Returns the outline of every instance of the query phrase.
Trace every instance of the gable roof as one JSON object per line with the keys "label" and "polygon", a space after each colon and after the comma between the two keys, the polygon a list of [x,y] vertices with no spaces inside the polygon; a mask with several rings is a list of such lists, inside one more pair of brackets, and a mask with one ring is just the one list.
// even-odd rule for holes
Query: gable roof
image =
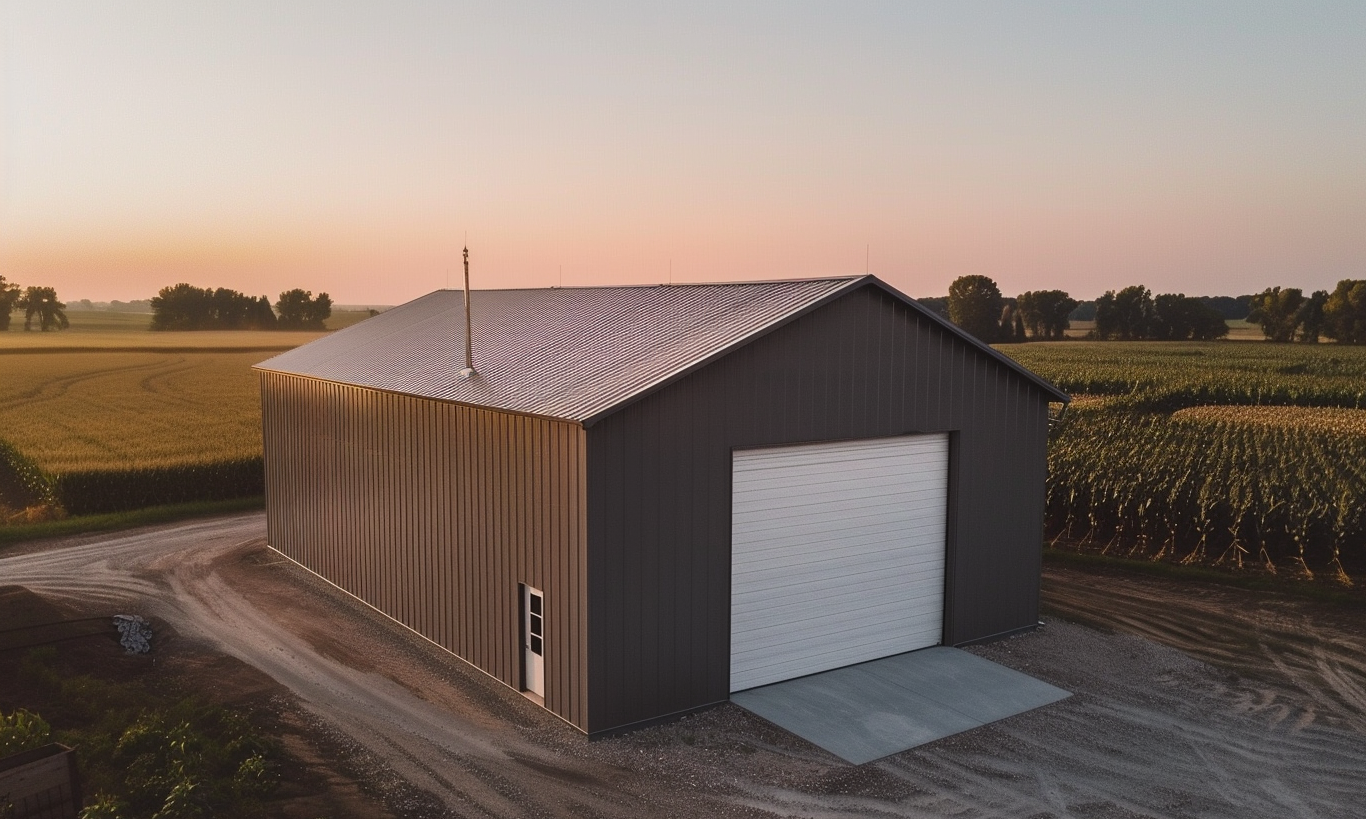
{"label": "gable roof", "polygon": [[474,291],[471,295],[475,376],[465,379],[459,374],[464,365],[463,292],[449,290],[437,291],[255,365],[262,370],[305,376],[422,397],[590,424],[625,404],[851,290],[867,285],[877,286],[1039,386],[1055,400],[1070,401],[1065,393],[873,276],[763,282]]}

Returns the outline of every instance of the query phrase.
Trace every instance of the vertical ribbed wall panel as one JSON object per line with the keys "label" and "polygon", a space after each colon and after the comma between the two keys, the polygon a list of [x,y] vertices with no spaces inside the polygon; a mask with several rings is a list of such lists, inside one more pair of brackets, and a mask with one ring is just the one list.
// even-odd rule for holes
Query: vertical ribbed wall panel
{"label": "vertical ribbed wall panel", "polygon": [[587,731],[585,517],[582,510],[587,497],[584,430],[576,424],[502,413],[276,373],[261,372],[269,541],[283,554],[513,688],[521,688],[520,582],[536,586],[546,594],[546,708],[582,730]]}
{"label": "vertical ribbed wall panel", "polygon": [[607,732],[726,699],[729,691],[731,456],[733,448],[937,432],[951,433],[951,486],[944,642],[954,645],[1033,624],[1037,619],[1045,469],[1048,396],[1031,383],[875,287],[864,287],[814,311],[601,420],[587,430],[590,733]]}

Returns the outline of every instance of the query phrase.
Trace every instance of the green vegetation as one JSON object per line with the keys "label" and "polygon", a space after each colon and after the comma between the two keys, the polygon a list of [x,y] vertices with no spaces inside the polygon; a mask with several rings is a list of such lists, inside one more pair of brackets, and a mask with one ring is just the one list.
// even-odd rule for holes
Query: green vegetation
{"label": "green vegetation", "polygon": [[11,315],[22,295],[18,286],[6,280],[4,276],[0,274],[0,331],[7,331],[11,322]]}
{"label": "green vegetation", "polygon": [[949,319],[965,331],[986,342],[1010,340],[1008,336],[1003,338],[1001,323],[1004,300],[996,282],[987,276],[979,275],[961,276],[950,284],[947,305]]}
{"label": "green vegetation", "polygon": [[1099,339],[1180,341],[1187,340],[1210,340],[1227,336],[1230,328],[1223,316],[1215,309],[1197,299],[1180,294],[1162,294],[1154,298],[1146,287],[1134,284],[1117,292],[1109,291],[1095,301],[1094,337]]}
{"label": "green vegetation", "polygon": [[1130,409],[1168,412],[1201,405],[1292,405],[1296,406],[1366,408],[1366,349],[1334,345],[1287,345],[1202,343],[1120,343],[1074,342],[1058,344],[1034,344],[1002,348],[1011,356],[1071,394],[1117,397],[1115,404]]}
{"label": "green vegetation", "polygon": [[1230,421],[1177,420],[1160,415],[1083,410],[1069,416],[1050,447],[1047,522],[1048,537],[1188,563],[1284,565],[1289,561],[1306,576],[1321,568],[1346,578],[1344,563],[1366,566],[1366,435]]}
{"label": "green vegetation", "polygon": [[[199,504],[233,498],[259,498],[262,492],[259,392],[251,365],[321,335],[317,333],[254,331],[149,332],[151,315],[102,311],[74,311],[70,329],[63,333],[0,332],[0,531],[5,541],[18,531],[36,536],[114,527],[126,521],[119,516],[98,518],[89,526],[62,518],[177,504]],[[344,326],[365,318],[367,313],[351,312],[337,315],[332,322]]]}
{"label": "green vegetation", "polygon": [[79,749],[78,757],[87,803],[82,819],[154,816],[160,817],[237,816],[262,815],[262,800],[277,786],[276,759],[281,755],[276,742],[257,731],[244,714],[192,697],[131,682],[120,682],[71,672],[59,664],[57,650],[47,647],[28,651],[15,671],[25,684],[38,691],[53,725],[51,739]]}
{"label": "green vegetation", "polygon": [[264,497],[256,496],[214,501],[203,501],[155,506],[127,511],[79,516],[31,523],[15,522],[7,526],[0,526],[0,552],[6,545],[44,538],[57,537],[93,532],[120,530],[198,517],[259,509],[264,507]]}
{"label": "green vegetation", "polygon": [[1017,310],[1022,322],[1033,338],[1058,340],[1064,338],[1069,325],[1069,315],[1079,303],[1063,290],[1047,290],[1045,291],[1028,291],[1019,295],[1017,299]]}
{"label": "green vegetation", "polygon": [[275,306],[279,316],[278,325],[281,329],[304,330],[321,330],[332,311],[332,301],[327,293],[319,293],[315,299],[311,292],[299,289],[282,292]]}
{"label": "green vegetation", "polygon": [[153,314],[151,329],[162,331],[219,329],[238,330],[266,330],[275,328],[277,319],[266,296],[253,298],[242,293],[224,288],[211,289],[195,287],[186,283],[163,288],[150,302]]}
{"label": "green vegetation", "polygon": [[92,353],[11,355],[1,358],[7,376],[0,384],[0,429],[5,430],[0,462],[22,484],[27,496],[7,504],[24,510],[35,505],[59,507],[69,515],[108,512],[161,504],[262,494],[259,398],[251,365],[265,357],[260,353]]}
{"label": "green vegetation", "polygon": [[59,300],[54,289],[50,287],[29,286],[15,305],[25,313],[24,330],[31,330],[36,317],[39,330],[44,333],[53,330],[65,330],[70,324],[64,312],[66,305]]}
{"label": "green vegetation", "polygon": [[61,474],[89,470],[164,467],[260,456],[259,399],[252,365],[266,357],[260,353],[92,353],[11,355],[1,358],[6,376],[0,384],[0,424],[5,440],[46,473]]}
{"label": "green vegetation", "polygon": [[1196,565],[1258,566],[1310,576],[1321,571],[1348,583],[1350,574],[1366,568],[1366,348],[1317,345],[1102,343],[1072,342],[1006,348],[1010,355],[1081,399],[1052,434],[1049,457],[1047,535],[1055,544]]}
{"label": "green vegetation", "polygon": [[1322,318],[1325,333],[1331,338],[1344,343],[1359,344],[1366,344],[1366,280],[1341,280],[1331,295],[1326,295],[1323,301]]}
{"label": "green vegetation", "polygon": [[21,708],[8,715],[0,712],[0,758],[44,746],[50,742],[51,729],[47,722],[37,715]]}

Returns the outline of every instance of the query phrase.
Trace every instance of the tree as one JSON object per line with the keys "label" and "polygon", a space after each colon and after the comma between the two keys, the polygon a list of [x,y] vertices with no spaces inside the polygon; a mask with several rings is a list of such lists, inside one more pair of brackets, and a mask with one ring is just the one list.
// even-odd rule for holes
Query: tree
{"label": "tree", "polygon": [[30,286],[23,293],[16,306],[25,311],[25,331],[31,330],[34,317],[38,318],[41,331],[66,329],[70,325],[64,311],[66,305],[59,301],[54,288],[48,287]]}
{"label": "tree", "polygon": [[1017,298],[1018,314],[1031,335],[1036,338],[1059,339],[1065,337],[1065,332],[1070,326],[1069,314],[1080,304],[1063,290],[1047,290],[1045,291],[1027,291]]}
{"label": "tree", "polygon": [[1324,311],[1329,295],[1327,291],[1320,290],[1315,292],[1303,302],[1297,313],[1297,322],[1300,329],[1298,340],[1304,343],[1318,343],[1325,330],[1325,318]]}
{"label": "tree", "polygon": [[1327,336],[1341,343],[1358,344],[1366,343],[1366,280],[1348,280],[1340,281],[1332,294],[1328,296],[1323,308],[1324,322],[1324,331]]}
{"label": "tree", "polygon": [[187,283],[181,283],[171,286],[162,288],[151,301],[153,315],[151,330],[178,331],[204,329],[208,323],[211,311],[211,293],[206,289],[195,287]]}
{"label": "tree", "polygon": [[1247,321],[1260,325],[1266,339],[1275,342],[1289,342],[1293,340],[1299,317],[1298,312],[1304,300],[1302,292],[1299,288],[1268,288],[1261,293],[1253,297]]}
{"label": "tree", "polygon": [[956,325],[984,342],[994,342],[998,338],[1003,301],[999,288],[993,280],[984,275],[970,275],[957,278],[950,286],[948,298],[949,319]]}
{"label": "tree", "polygon": [[11,319],[11,314],[16,307],[21,297],[21,291],[18,285],[6,281],[4,276],[0,274],[0,331],[8,331]]}
{"label": "tree", "polygon": [[276,324],[276,318],[266,297],[254,298],[233,290],[222,288],[214,289],[200,288],[184,283],[164,288],[150,301],[153,312],[152,330],[257,329],[273,329]]}
{"label": "tree", "polygon": [[319,293],[315,300],[310,290],[294,289],[282,293],[275,306],[278,313],[278,327],[282,329],[298,329],[325,330],[324,322],[331,314],[332,301],[327,293]]}
{"label": "tree", "polygon": [[262,295],[252,303],[249,313],[249,324],[255,329],[274,329],[277,325],[277,318],[267,297]]}
{"label": "tree", "polygon": [[949,321],[948,302],[948,297],[927,297],[915,299],[916,301],[938,315]]}
{"label": "tree", "polygon": [[1128,340],[1147,338],[1152,334],[1153,304],[1150,291],[1145,286],[1135,285],[1123,289],[1118,292],[1108,291],[1096,301],[1096,314],[1094,335],[1098,338]]}
{"label": "tree", "polygon": [[1183,294],[1161,294],[1154,299],[1149,337],[1160,340],[1211,340],[1227,336],[1229,329],[1226,320],[1218,310],[1200,299],[1187,297]]}

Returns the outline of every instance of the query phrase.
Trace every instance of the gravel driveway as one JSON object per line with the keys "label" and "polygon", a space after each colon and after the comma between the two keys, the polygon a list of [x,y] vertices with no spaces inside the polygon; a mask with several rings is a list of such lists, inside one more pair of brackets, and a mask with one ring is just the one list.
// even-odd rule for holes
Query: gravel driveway
{"label": "gravel driveway", "polygon": [[108,602],[172,623],[179,633],[255,666],[295,692],[323,730],[354,744],[393,810],[405,816],[954,817],[1356,817],[1366,802],[1366,638],[1359,614],[1238,590],[1054,569],[1044,579],[1049,624],[1043,630],[972,651],[1076,693],[1068,700],[867,765],[852,767],[730,705],[671,724],[592,744],[554,716],[265,549],[263,515],[252,513],[48,543],[0,558],[0,584],[21,584],[45,595]]}

